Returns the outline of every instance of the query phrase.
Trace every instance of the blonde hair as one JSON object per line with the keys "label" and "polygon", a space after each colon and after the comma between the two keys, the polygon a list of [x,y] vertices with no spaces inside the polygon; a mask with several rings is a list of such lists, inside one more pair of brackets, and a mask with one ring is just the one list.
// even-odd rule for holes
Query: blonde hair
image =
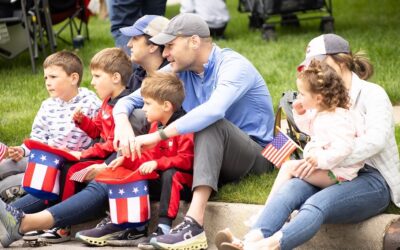
{"label": "blonde hair", "polygon": [[119,73],[121,76],[121,81],[124,86],[126,86],[132,74],[132,63],[126,53],[122,49],[118,48],[106,48],[95,54],[91,60],[90,65],[90,70],[98,69],[110,74]]}
{"label": "blonde hair", "polygon": [[347,90],[342,79],[334,69],[324,62],[313,59],[308,67],[302,71],[298,73],[298,78],[303,81],[306,85],[308,90],[314,94],[320,94],[322,97],[322,107],[328,109],[332,109],[336,107],[349,108],[350,102],[350,98]]}
{"label": "blonde hair", "polygon": [[66,73],[69,77],[72,73],[77,73],[79,76],[77,86],[79,86],[81,82],[83,73],[83,65],[82,61],[79,56],[72,52],[66,51],[60,51],[50,55],[44,60],[43,64],[43,68],[47,68],[51,66],[58,66],[62,68]]}
{"label": "blonde hair", "polygon": [[361,79],[366,80],[370,78],[373,75],[374,71],[373,65],[371,63],[367,55],[364,51],[359,51],[354,54],[350,53],[348,54],[344,53],[334,54],[330,55],[335,62],[340,65],[344,65],[351,71],[355,72]]}
{"label": "blonde hair", "polygon": [[146,98],[150,98],[155,100],[160,103],[167,101],[171,102],[176,112],[181,106],[185,97],[184,87],[182,83],[179,79],[174,73],[160,72],[155,72],[144,79],[142,83],[141,90],[141,95]]}

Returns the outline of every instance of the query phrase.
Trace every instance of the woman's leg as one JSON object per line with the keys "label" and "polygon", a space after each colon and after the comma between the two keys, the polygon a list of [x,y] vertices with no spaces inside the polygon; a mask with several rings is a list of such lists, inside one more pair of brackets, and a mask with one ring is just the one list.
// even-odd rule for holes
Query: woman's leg
{"label": "woman's leg", "polygon": [[255,230],[259,230],[263,233],[264,237],[269,237],[282,228],[282,227],[287,220],[289,216],[294,210],[299,209],[302,204],[310,197],[316,193],[321,190],[302,180],[297,178],[294,178],[287,181],[271,198],[268,203],[263,209],[258,219],[251,229]]}
{"label": "woman's leg", "polygon": [[284,163],[279,170],[279,172],[274,182],[265,204],[266,205],[273,196],[286,182],[294,177],[293,173],[293,169],[304,161],[305,160],[291,160]]}
{"label": "woman's leg", "polygon": [[301,208],[297,216],[282,228],[282,237],[280,240],[281,249],[291,249],[302,244],[312,238],[317,232],[323,223],[354,223],[362,221],[383,212],[389,204],[390,200],[390,191],[384,179],[377,170],[370,167],[361,169],[358,177],[351,181],[331,186],[322,190],[307,200]]}

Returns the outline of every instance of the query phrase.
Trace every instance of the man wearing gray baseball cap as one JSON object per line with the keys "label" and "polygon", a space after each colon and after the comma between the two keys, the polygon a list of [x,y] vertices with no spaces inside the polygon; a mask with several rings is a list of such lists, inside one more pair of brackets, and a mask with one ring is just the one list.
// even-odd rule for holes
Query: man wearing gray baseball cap
{"label": "man wearing gray baseball cap", "polygon": [[150,242],[158,249],[198,249],[207,248],[207,241],[203,227],[204,215],[208,199],[213,191],[218,191],[218,187],[222,184],[239,180],[250,173],[259,174],[272,170],[273,166],[260,153],[265,145],[271,141],[273,136],[274,118],[271,96],[262,77],[252,64],[245,58],[239,54],[229,49],[222,49],[213,43],[207,23],[198,15],[186,13],[174,17],[160,33],[149,40],[154,43],[165,46],[163,55],[170,63],[170,69],[178,74],[180,78],[184,83],[186,96],[183,106],[187,114],[155,133],[135,137],[128,121],[128,116],[133,109],[141,108],[143,102],[140,96],[132,95],[120,100],[114,108],[115,128],[114,147],[119,148],[124,156],[134,158],[140,156],[142,148],[150,147],[161,140],[181,134],[195,133],[195,152],[193,180],[193,198],[187,214],[182,223],[172,230],[170,234],[153,238]]}

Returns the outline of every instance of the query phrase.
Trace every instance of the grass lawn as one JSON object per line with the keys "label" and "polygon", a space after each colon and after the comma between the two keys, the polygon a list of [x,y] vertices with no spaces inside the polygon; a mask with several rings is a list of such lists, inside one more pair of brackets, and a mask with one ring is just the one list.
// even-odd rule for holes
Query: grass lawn
{"label": "grass lawn", "polygon": [[[340,0],[333,0],[333,8],[336,33],[346,38],[351,43],[354,52],[361,49],[368,53],[377,71],[371,80],[383,86],[394,104],[400,103],[399,71],[400,65],[398,58],[400,54],[399,40],[400,14],[398,10],[398,2],[394,0],[383,0],[379,1],[367,0],[350,1]],[[278,40],[274,42],[266,42],[262,40],[260,31],[249,30],[247,14],[237,12],[238,0],[227,0],[231,15],[231,19],[226,32],[227,39],[216,41],[219,46],[232,48],[247,57],[254,64],[264,77],[273,98],[274,105],[277,105],[281,93],[286,90],[295,88],[296,65],[303,60],[305,48],[309,40],[319,35],[319,20],[301,21],[301,28],[285,27],[277,27]],[[45,56],[40,57],[37,61],[38,67],[38,74],[31,74],[30,60],[27,52],[12,60],[0,59],[0,73],[2,80],[0,80],[0,140],[10,145],[19,145],[23,139],[29,136],[32,121],[41,103],[47,96],[44,84],[41,64]],[[270,175],[251,176],[240,183],[224,186],[221,191],[215,199],[233,202],[258,203],[262,204],[265,200],[275,176]],[[89,25],[91,40],[85,42],[85,46],[77,52],[83,59],[86,66],[84,74],[83,85],[90,88],[90,74],[88,67],[91,57],[102,48],[113,46],[113,41],[109,31],[109,21],[92,17]],[[180,7],[176,5],[167,7],[167,16],[171,17],[178,13]],[[71,47],[58,41],[58,50],[64,49],[71,50]],[[400,142],[400,129],[396,128],[396,140]],[[391,206],[389,212],[399,213],[400,211]],[[68,39],[68,30],[64,35]]]}

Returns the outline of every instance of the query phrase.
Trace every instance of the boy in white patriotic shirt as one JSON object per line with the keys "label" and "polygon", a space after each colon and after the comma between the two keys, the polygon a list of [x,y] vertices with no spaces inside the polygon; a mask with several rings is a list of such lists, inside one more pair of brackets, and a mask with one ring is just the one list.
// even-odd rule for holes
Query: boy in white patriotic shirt
{"label": "boy in white patriotic shirt", "polygon": [[[48,56],[43,63],[44,73],[45,85],[50,97],[42,102],[41,106],[33,122],[30,138],[58,148],[65,148],[78,151],[85,149],[92,143],[92,139],[84,132],[75,125],[72,119],[72,115],[75,109],[80,108],[83,113],[89,117],[95,117],[100,106],[101,102],[93,91],[91,91],[86,88],[79,87],[82,79],[83,71],[83,65],[81,60],[78,56],[71,52],[65,51],[61,51]],[[27,163],[27,157],[29,154],[29,149],[24,144],[8,148],[8,159],[0,163],[0,193],[3,197],[11,193],[6,190],[16,186],[20,186]],[[9,183],[8,178],[12,178],[14,183]],[[9,197],[4,197],[5,200],[10,200]],[[13,175],[20,174],[17,176]]]}

